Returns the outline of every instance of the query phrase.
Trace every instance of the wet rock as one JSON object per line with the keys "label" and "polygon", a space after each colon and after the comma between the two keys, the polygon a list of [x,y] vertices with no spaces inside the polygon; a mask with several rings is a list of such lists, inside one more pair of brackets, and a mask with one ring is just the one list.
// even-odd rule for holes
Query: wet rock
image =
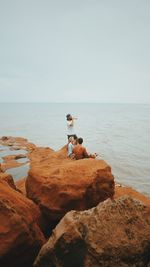
{"label": "wet rock", "polygon": [[14,146],[11,148],[9,149],[12,150],[20,150],[21,148],[22,147]]}
{"label": "wet rock", "polygon": [[1,168],[3,171],[4,172],[8,169],[19,167],[27,163],[25,162],[19,162],[16,160],[20,159],[27,158],[27,156],[23,154],[19,154],[15,155],[8,155],[1,158],[3,158],[3,162],[1,164]]}
{"label": "wet rock", "polygon": [[19,167],[23,165],[25,165],[25,163],[21,163],[16,161],[17,160],[8,160],[2,163],[1,164],[1,168],[4,173],[6,170],[14,168]]}
{"label": "wet rock", "polygon": [[8,155],[3,157],[3,160],[6,161],[17,160],[23,158],[27,158],[27,156],[23,154],[19,154],[15,155]]}
{"label": "wet rock", "polygon": [[4,137],[1,137],[2,142],[3,141],[6,141],[10,138],[6,136],[2,136]]}
{"label": "wet rock", "polygon": [[11,147],[10,150],[15,150],[24,149],[30,151],[34,150],[37,147],[32,143],[28,142],[28,140],[26,138],[18,137],[5,136],[0,139],[0,144],[7,146],[10,146]]}
{"label": "wet rock", "polygon": [[47,243],[42,248],[34,263],[34,267],[101,267],[131,267],[135,266],[140,267],[146,267],[150,261],[150,214],[147,207],[141,202],[126,196],[113,201],[109,200],[99,204],[97,207],[87,211],[80,212],[72,211],[66,214],[65,216],[56,227]]}

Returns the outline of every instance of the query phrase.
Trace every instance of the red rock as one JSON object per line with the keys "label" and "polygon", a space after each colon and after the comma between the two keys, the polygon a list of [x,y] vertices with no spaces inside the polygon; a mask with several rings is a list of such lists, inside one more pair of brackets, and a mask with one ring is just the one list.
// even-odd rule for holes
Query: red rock
{"label": "red rock", "polygon": [[20,191],[26,196],[26,188],[25,187],[26,177],[25,177],[23,178],[22,178],[15,182],[16,188]]}
{"label": "red rock", "polygon": [[9,169],[19,167],[26,164],[27,163],[20,163],[14,160],[9,160],[7,161],[6,161],[2,163],[1,164],[1,168],[3,172],[4,172]]}
{"label": "red rock", "polygon": [[5,136],[4,136],[0,138],[2,141],[7,141],[9,137]]}
{"label": "red rock", "polygon": [[12,176],[9,174],[0,172],[0,181],[4,182],[5,183],[15,190],[17,190]]}
{"label": "red rock", "polygon": [[52,154],[54,155],[55,154],[53,149],[52,151],[52,149],[47,147],[47,148],[40,147],[36,147],[31,153],[30,151],[29,157],[31,161],[32,164],[39,163],[44,160],[44,161],[51,158]]}
{"label": "red rock", "polygon": [[26,198],[20,193],[14,190],[7,184],[0,180],[0,245],[0,267],[29,267],[32,263],[40,248],[45,241],[45,239],[40,228],[42,225],[42,221],[40,212],[37,206],[30,200]]}
{"label": "red rock", "polygon": [[26,164],[26,161],[25,163],[21,163],[16,160],[23,158],[27,158],[27,156],[23,154],[19,154],[17,155],[8,155],[3,157],[3,162],[1,164],[1,168],[3,171],[4,173],[7,169],[19,167]]}
{"label": "red rock", "polygon": [[29,141],[25,138],[19,137],[3,136],[5,137],[0,138],[0,142],[2,145],[11,146],[11,150],[16,150],[17,147],[17,151],[19,149],[24,149],[30,151],[34,150],[36,147],[33,143],[27,142]]}
{"label": "red rock", "polygon": [[131,267],[135,266],[146,267],[150,261],[150,214],[149,214],[146,206],[141,202],[126,196],[113,201],[109,200],[99,204],[97,207],[87,211],[80,212],[72,211],[66,214],[65,216],[56,227],[47,243],[42,248],[34,264],[34,267],[44,267],[48,266],[67,267],[98,267],[102,266],[109,267]]}
{"label": "red rock", "polygon": [[16,160],[23,158],[24,158],[28,157],[24,154],[18,154],[16,155],[8,155],[3,157],[3,160],[7,162],[7,161]]}
{"label": "red rock", "polygon": [[143,202],[145,205],[150,206],[150,197],[144,195],[134,189],[130,187],[123,186],[119,185],[121,186],[116,186],[115,189],[115,193],[114,198],[116,199],[122,196],[128,195],[129,196],[133,198],[137,199]]}
{"label": "red rock", "polygon": [[101,201],[113,196],[114,192],[114,178],[111,173],[111,169],[103,160],[87,159],[75,161],[67,158],[66,147],[57,152],[55,152],[49,149],[40,148],[33,151],[30,156],[31,160],[31,167],[26,182],[26,186],[27,196],[37,203],[42,211],[50,222],[58,222],[68,211],[73,209],[78,210],[84,210],[92,207],[96,205]]}
{"label": "red rock", "polygon": [[0,165],[0,174],[2,171],[1,162]]}

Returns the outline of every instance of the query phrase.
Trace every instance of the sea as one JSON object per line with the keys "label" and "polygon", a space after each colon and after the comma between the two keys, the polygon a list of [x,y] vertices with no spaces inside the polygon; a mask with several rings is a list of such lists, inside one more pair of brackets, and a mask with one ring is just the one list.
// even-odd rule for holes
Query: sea
{"label": "sea", "polygon": [[[116,183],[132,187],[143,194],[150,196],[150,104],[122,104],[88,103],[0,103],[0,137],[5,136],[24,137],[38,146],[49,147],[57,151],[67,143],[67,137],[66,114],[70,113],[73,116],[77,118],[74,126],[76,135],[83,138],[84,144],[90,154],[96,152],[99,156],[96,158],[105,160],[111,167]],[[19,169],[20,177],[22,177],[21,168]]]}

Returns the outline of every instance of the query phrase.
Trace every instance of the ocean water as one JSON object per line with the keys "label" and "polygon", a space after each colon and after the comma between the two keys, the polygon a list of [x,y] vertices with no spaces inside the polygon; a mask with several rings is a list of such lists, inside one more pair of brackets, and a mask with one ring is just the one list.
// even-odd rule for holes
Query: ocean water
{"label": "ocean water", "polygon": [[78,137],[83,137],[84,141],[84,144],[89,152],[96,152],[99,154],[98,158],[104,159],[111,166],[116,182],[132,187],[141,192],[147,195],[150,195],[150,105],[136,104],[81,104],[71,104],[67,103],[61,104],[42,103],[32,104],[4,104],[0,103],[0,136],[19,136],[27,138],[30,141],[40,146],[47,146],[57,150],[66,144],[67,140],[66,117],[67,112],[78,118],[75,122],[75,131]]}

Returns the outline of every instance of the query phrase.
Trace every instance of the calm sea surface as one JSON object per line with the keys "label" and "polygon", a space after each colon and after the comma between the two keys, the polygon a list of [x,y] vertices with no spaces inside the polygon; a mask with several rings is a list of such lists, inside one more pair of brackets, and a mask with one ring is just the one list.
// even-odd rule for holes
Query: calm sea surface
{"label": "calm sea surface", "polygon": [[111,166],[112,170],[117,182],[134,187],[137,190],[145,194],[150,195],[150,105],[130,104],[46,104],[0,104],[0,136],[20,136],[26,138],[37,145],[44,146],[48,146],[56,150],[62,147],[67,142],[66,133],[66,114],[70,113],[78,118],[75,124],[75,131],[78,136],[84,138],[84,144],[89,152],[96,152],[99,154],[99,158],[106,160]]}

